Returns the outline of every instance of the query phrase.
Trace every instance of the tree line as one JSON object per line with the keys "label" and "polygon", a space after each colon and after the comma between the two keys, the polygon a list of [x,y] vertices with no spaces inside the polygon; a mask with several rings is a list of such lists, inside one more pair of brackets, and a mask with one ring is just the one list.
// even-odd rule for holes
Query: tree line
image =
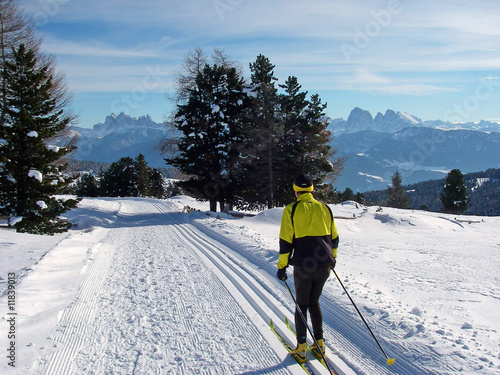
{"label": "tree line", "polygon": [[122,157],[118,161],[113,163],[104,171],[100,172],[96,175],[89,173],[81,173],[76,181],[75,185],[68,190],[69,193],[73,193],[80,197],[145,197],[166,198],[169,193],[169,188],[166,184],[163,175],[158,169],[149,167],[143,155],[139,154],[135,159],[128,157]]}
{"label": "tree line", "polygon": [[246,81],[236,63],[219,51],[215,51],[211,63],[200,49],[189,53],[177,79],[178,88],[172,124],[182,135],[175,143],[170,156],[165,159],[167,163],[179,169],[185,176],[181,187],[196,197],[210,202],[210,210],[216,211],[218,202],[221,210],[227,203],[230,207],[260,209],[283,205],[293,200],[292,181],[298,173],[308,173],[312,178],[319,196],[327,197],[334,192],[331,184],[341,171],[345,160],[336,156],[337,151],[330,146],[332,134],[328,131],[324,112],[326,105],[316,93],[308,97],[308,93],[302,90],[297,78],[291,75],[283,84],[278,84],[274,72],[275,67],[267,57],[260,55],[249,65],[251,76]]}
{"label": "tree line", "polygon": [[367,205],[383,205],[391,207],[416,209],[457,214],[465,213],[473,215],[496,216],[500,215],[500,169],[490,169],[486,171],[464,174],[458,169],[452,169],[444,179],[425,181],[408,185],[402,185],[401,175],[397,172],[392,176],[392,185],[386,190],[371,191],[362,193]]}

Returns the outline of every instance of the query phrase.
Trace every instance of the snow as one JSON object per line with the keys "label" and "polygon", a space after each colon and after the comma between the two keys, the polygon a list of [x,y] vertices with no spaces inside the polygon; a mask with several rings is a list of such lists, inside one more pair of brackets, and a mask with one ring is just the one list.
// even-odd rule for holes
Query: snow
{"label": "snow", "polygon": [[418,124],[422,122],[420,121],[419,121],[412,116],[404,112],[400,111],[397,112],[400,118],[414,124]]}
{"label": "snow", "polygon": [[[283,324],[284,315],[292,321],[293,303],[285,286],[275,277],[278,252],[278,237],[282,208],[266,210],[251,217],[238,218],[222,213],[207,213],[207,204],[181,196],[165,200],[138,198],[87,198],[66,215],[76,226],[67,233],[51,236],[20,234],[4,227],[0,229],[0,303],[1,309],[0,328],[3,354],[0,364],[1,374],[274,374],[303,373],[270,331],[269,318],[291,342],[293,337]],[[500,307],[499,217],[468,217],[426,212],[361,206],[352,201],[332,206],[341,239],[336,272],[387,354],[397,359],[393,366],[388,366],[382,353],[334,276],[330,276],[321,299],[327,348],[338,374],[496,374],[500,372],[498,311]],[[8,318],[10,284],[15,286],[15,369],[9,366]],[[181,212],[186,205],[201,210],[190,213]],[[312,361],[318,373],[325,373],[324,367]]]}
{"label": "snow", "polygon": [[36,203],[42,210],[47,208],[48,207],[44,201],[37,201]]}
{"label": "snow", "polygon": [[46,148],[51,151],[55,152],[59,152],[59,151],[61,148],[57,146],[53,145],[47,145]]}
{"label": "snow", "polygon": [[42,182],[43,178],[42,173],[36,170],[29,170],[28,175],[30,177],[34,178],[40,182]]}
{"label": "snow", "polygon": [[386,180],[382,177],[368,174],[361,172],[358,171],[358,175],[365,176],[368,178],[377,180],[383,182]]}
{"label": "snow", "polygon": [[27,133],[27,136],[30,137],[36,138],[38,137],[38,133],[35,131],[31,131]]}

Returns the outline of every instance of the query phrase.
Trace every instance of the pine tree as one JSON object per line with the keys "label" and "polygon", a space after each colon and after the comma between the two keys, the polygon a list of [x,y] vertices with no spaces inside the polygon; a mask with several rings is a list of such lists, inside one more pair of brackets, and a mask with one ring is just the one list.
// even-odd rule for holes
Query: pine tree
{"label": "pine tree", "polygon": [[154,168],[149,167],[143,155],[139,154],[135,159],[128,157],[122,157],[116,162],[112,163],[110,167],[101,176],[99,190],[101,195],[112,197],[149,197],[164,198],[166,194],[166,190],[164,180],[160,171]]}
{"label": "pine tree", "polygon": [[319,194],[319,190],[327,187],[319,185],[326,177],[334,172],[333,165],[329,160],[333,154],[330,144],[331,134],[327,129],[327,123],[323,120],[326,104],[322,104],[318,95],[312,95],[310,101],[306,99],[307,92],[300,92],[301,86],[298,82],[297,78],[292,76],[280,87],[285,90],[280,96],[280,113],[279,117],[283,123],[283,138],[280,143],[282,144],[285,161],[277,174],[277,184],[276,204],[283,204],[294,198],[290,188],[290,182],[298,172],[307,173],[312,177]]}
{"label": "pine tree", "polygon": [[[55,57],[42,52],[41,47],[43,38],[38,33],[35,20],[27,15],[15,0],[0,0],[0,71],[4,69],[6,62],[13,62],[15,48],[22,44],[36,56],[38,65],[47,67],[47,76],[52,76],[52,84],[50,90],[50,94],[56,101],[56,110],[64,109],[66,117],[72,120],[76,119],[76,115],[69,115],[69,104],[71,100],[71,96],[67,89],[64,75],[61,71],[57,69]],[[0,73],[0,127],[4,125],[7,109],[7,84]],[[70,142],[65,146],[74,145],[76,142],[76,137],[72,137]],[[63,136],[69,138],[67,133]]]}
{"label": "pine tree", "polygon": [[114,197],[134,197],[138,196],[137,176],[136,171],[137,169],[134,164],[134,160],[129,157],[122,157],[116,162],[112,163],[106,172],[105,171],[101,178],[101,193],[103,196]]}
{"label": "pine tree", "polygon": [[277,79],[274,75],[274,66],[266,56],[259,55],[254,63],[250,63],[252,93],[251,91],[252,101],[251,109],[248,113],[248,123],[245,129],[246,133],[246,143],[243,150],[244,157],[248,162],[243,166],[245,173],[244,181],[258,181],[258,185],[254,183],[245,185],[245,191],[241,192],[246,202],[254,202],[255,206],[266,204],[268,208],[274,208],[276,188],[276,174],[279,168],[285,162],[282,151],[283,125],[279,118],[279,101],[277,89],[275,83]]}
{"label": "pine tree", "polygon": [[353,190],[350,188],[346,188],[343,193],[341,193],[340,201],[342,202],[351,201],[355,199],[355,196]]}
{"label": "pine tree", "polygon": [[247,181],[262,181],[259,185],[251,184],[246,192],[246,200],[261,203],[267,203],[268,208],[288,202],[293,199],[293,192],[291,188],[291,182],[298,173],[308,173],[312,178],[320,196],[322,189],[332,189],[323,183],[326,179],[334,179],[341,171],[346,158],[335,157],[337,151],[330,146],[331,134],[327,129],[327,124],[324,120],[326,106],[316,94],[307,99],[307,92],[302,92],[297,77],[291,76],[280,87],[284,91],[279,95],[275,86],[274,67],[266,57],[259,55],[255,63],[250,65],[252,72],[253,98],[249,119],[248,133],[249,151],[245,156],[251,162],[246,165]]}
{"label": "pine tree", "polygon": [[67,168],[67,164],[57,163],[62,157],[72,151],[72,147],[58,147],[47,142],[67,129],[71,118],[58,108],[58,98],[53,95],[53,84],[48,65],[38,66],[36,57],[33,51],[25,49],[24,45],[20,45],[18,49],[13,51],[13,62],[6,61],[2,75],[5,84],[6,102],[5,118],[2,127],[0,154],[0,203],[2,214],[18,218],[14,226],[18,231],[39,234],[51,234],[66,231],[71,224],[60,218],[61,214],[72,208],[76,207],[77,201],[72,199],[66,200],[58,199],[54,196],[59,193],[73,180],[63,175],[63,171]]}
{"label": "pine tree", "polygon": [[98,197],[100,193],[100,188],[99,183],[95,176],[89,173],[81,174],[76,183],[75,192],[79,197]]}
{"label": "pine tree", "polygon": [[154,197],[160,199],[167,197],[167,191],[162,173],[158,169],[154,168],[151,171],[149,178],[149,194]]}
{"label": "pine tree", "polygon": [[189,176],[188,180],[183,182],[183,187],[199,198],[210,202],[210,211],[217,211],[217,201],[222,208],[227,201],[232,203],[235,191],[234,182],[234,176],[238,161],[239,153],[238,145],[242,139],[241,128],[242,124],[241,119],[243,111],[248,100],[243,91],[243,80],[237,73],[236,69],[213,64],[207,66],[197,75],[194,87],[189,89],[189,97],[186,104],[179,104],[174,123],[175,127],[182,132],[183,136],[178,143],[179,156],[172,158],[167,158],[166,162],[176,167]]}
{"label": "pine tree", "polygon": [[404,191],[402,187],[402,178],[400,173],[397,170],[392,177],[392,186],[389,186],[386,193],[387,195],[387,206],[397,208],[409,208],[409,200]]}
{"label": "pine tree", "polygon": [[282,136],[278,143],[280,147],[279,153],[284,158],[280,168],[276,171],[275,184],[275,205],[282,205],[293,200],[293,192],[290,188],[290,183],[298,173],[305,173],[310,174],[313,178],[304,162],[304,146],[303,141],[307,136],[303,132],[307,126],[304,112],[308,105],[306,98],[308,92],[300,92],[301,87],[296,77],[289,77],[286,82],[278,86],[285,91],[279,95],[279,118],[281,122],[283,131]]}
{"label": "pine tree", "polygon": [[455,213],[461,213],[467,210],[470,200],[467,193],[467,188],[464,181],[463,175],[459,169],[453,169],[448,173],[440,198],[444,212]]}
{"label": "pine tree", "polygon": [[149,181],[152,171],[150,167],[148,167],[147,163],[143,154],[139,154],[134,163],[135,169],[135,179],[137,182],[137,186],[138,196],[142,196],[145,197],[150,195],[149,188]]}

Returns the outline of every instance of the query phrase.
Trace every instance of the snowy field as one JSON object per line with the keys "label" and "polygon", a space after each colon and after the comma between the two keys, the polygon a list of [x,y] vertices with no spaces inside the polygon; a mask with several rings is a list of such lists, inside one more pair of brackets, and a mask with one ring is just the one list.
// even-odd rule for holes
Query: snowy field
{"label": "snowy field", "polygon": [[[51,237],[20,234],[4,227],[0,229],[0,335],[1,351],[0,374],[304,374],[269,329],[269,319],[290,342],[294,338],[283,323],[284,317],[292,318],[294,306],[286,287],[275,277],[278,252],[278,234],[282,208],[267,210],[253,217],[237,218],[222,214],[206,215],[207,206],[183,196],[167,200],[143,199],[85,199],[66,216],[77,226],[68,233]],[[500,374],[500,217],[467,217],[417,211],[362,206],[348,204],[331,206],[337,221],[340,238],[336,271],[389,357],[397,358],[393,366],[386,365],[386,359],[360,318],[334,275],[330,276],[321,301],[324,317],[327,351],[337,374],[487,374]],[[184,205],[200,208],[201,212],[182,213]],[[326,370],[316,361],[310,362],[318,374]]]}

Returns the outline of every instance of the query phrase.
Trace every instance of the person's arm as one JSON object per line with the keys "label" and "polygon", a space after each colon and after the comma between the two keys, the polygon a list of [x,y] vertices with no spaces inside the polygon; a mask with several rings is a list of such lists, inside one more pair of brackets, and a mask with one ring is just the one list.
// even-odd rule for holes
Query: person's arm
{"label": "person's arm", "polygon": [[334,258],[338,257],[337,256],[337,251],[339,244],[339,237],[335,222],[335,220],[332,220],[332,249]]}
{"label": "person's arm", "polygon": [[286,268],[288,265],[290,255],[293,250],[294,230],[292,223],[291,216],[291,207],[287,206],[284,211],[282,217],[279,238],[279,257],[277,265],[278,269]]}

